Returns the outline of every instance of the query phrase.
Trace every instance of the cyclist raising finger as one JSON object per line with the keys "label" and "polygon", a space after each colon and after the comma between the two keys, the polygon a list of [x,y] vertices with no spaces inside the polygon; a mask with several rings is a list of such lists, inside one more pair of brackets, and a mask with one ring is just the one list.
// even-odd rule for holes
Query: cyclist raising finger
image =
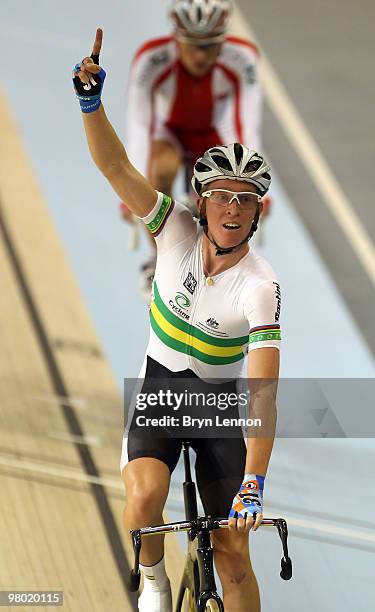
{"label": "cyclist raising finger", "polygon": [[[240,142],[255,150],[261,150],[261,89],[258,76],[259,51],[251,41],[227,35],[232,7],[232,0],[173,0],[170,7],[171,35],[153,39],[145,43],[135,54],[129,77],[127,120],[128,150],[129,157],[140,172],[147,177],[157,191],[172,194],[173,183],[181,166],[188,162],[192,168],[195,162],[207,149],[216,145]],[[150,270],[155,267],[156,247],[152,235],[147,231],[150,253],[147,263],[141,272],[141,291],[148,297],[151,291]],[[268,214],[270,207],[270,197],[266,195],[262,214]],[[129,221],[129,209],[123,209],[127,202],[121,204],[121,213],[124,220]]]}
{"label": "cyclist raising finger", "polygon": [[[271,183],[270,168],[262,155],[240,143],[210,148],[196,162],[191,184],[197,196],[199,224],[183,205],[155,189],[131,163],[125,149],[108,120],[101,101],[105,72],[98,64],[103,32],[98,29],[91,57],[74,67],[74,84],[81,107],[87,139],[93,160],[121,199],[127,202],[133,213],[143,221],[156,239],[158,255],[150,317],[150,338],[140,379],[144,380],[143,394],[157,397],[160,380],[168,380],[168,390],[174,395],[186,379],[226,397],[236,392],[236,380],[240,376],[247,351],[251,414],[259,418],[264,426],[261,435],[244,437],[240,427],[235,428],[235,437],[206,436],[189,440],[196,453],[196,474],[205,514],[213,516],[230,516],[231,528],[226,534],[215,534],[214,543],[215,562],[223,587],[225,609],[240,612],[259,612],[260,606],[257,583],[250,561],[247,531],[258,526],[261,517],[263,486],[272,449],[275,425],[275,399],[279,366],[280,324],[280,289],[271,266],[248,245],[257,228],[264,198]],[[160,523],[169,488],[170,476],[177,464],[181,445],[170,430],[156,431],[145,437],[140,435],[133,419],[127,424],[123,441],[121,469],[125,484],[127,501],[124,517],[127,530]],[[138,607],[143,612],[171,612],[171,594],[163,558],[163,541],[155,539],[142,548],[141,569],[146,579]]]}

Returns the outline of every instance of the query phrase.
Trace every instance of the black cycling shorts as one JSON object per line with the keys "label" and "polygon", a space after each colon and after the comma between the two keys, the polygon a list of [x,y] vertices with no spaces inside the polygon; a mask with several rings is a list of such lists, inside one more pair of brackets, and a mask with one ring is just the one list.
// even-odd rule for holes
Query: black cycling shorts
{"label": "black cycling shorts", "polygon": [[[182,440],[188,441],[196,454],[195,468],[197,485],[204,509],[206,515],[227,517],[231,507],[233,499],[240,487],[244,477],[246,456],[246,446],[241,432],[237,437],[224,438],[216,437],[202,437],[180,438],[164,429],[159,437],[154,431],[148,436],[135,427],[131,426],[123,447],[122,467],[132,460],[143,457],[152,457],[163,461],[172,473],[177,465],[181,452]],[[148,357],[144,384],[142,388],[149,392],[154,380],[159,379],[168,380],[168,388],[173,389],[181,389],[181,382],[185,379],[196,379],[201,382],[192,371],[172,372],[152,359]],[[216,392],[235,390],[235,381],[215,385]]]}

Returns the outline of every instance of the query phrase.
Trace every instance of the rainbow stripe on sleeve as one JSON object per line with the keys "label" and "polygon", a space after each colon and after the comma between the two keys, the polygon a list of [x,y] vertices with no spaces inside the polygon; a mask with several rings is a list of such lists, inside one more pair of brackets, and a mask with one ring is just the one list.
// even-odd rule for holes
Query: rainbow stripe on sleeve
{"label": "rainbow stripe on sleeve", "polygon": [[174,206],[174,202],[170,196],[163,195],[163,199],[161,204],[156,215],[152,221],[146,224],[146,225],[153,237],[157,237],[160,234],[164,227],[168,218],[173,210]]}
{"label": "rainbow stripe on sleeve", "polygon": [[257,342],[272,340],[281,340],[281,333],[279,324],[273,324],[267,325],[260,326],[250,329],[249,336],[249,343],[251,344]]}

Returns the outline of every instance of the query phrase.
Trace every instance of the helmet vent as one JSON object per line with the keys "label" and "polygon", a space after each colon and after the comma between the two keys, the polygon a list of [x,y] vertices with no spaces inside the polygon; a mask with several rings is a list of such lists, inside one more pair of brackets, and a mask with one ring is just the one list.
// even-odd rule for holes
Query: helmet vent
{"label": "helmet vent", "polygon": [[225,169],[231,172],[233,172],[233,170],[229,160],[221,156],[216,155],[212,155],[212,158],[219,168]]}
{"label": "helmet vent", "polygon": [[196,170],[199,172],[209,172],[213,169],[212,168],[203,163],[199,161],[196,164]]}
{"label": "helmet vent", "polygon": [[241,163],[243,159],[243,149],[241,144],[237,143],[235,143],[234,146],[234,153],[237,165],[239,166]]}
{"label": "helmet vent", "polygon": [[249,162],[248,162],[244,169],[244,173],[256,172],[260,167],[262,165],[262,161],[260,160],[253,160]]}
{"label": "helmet vent", "polygon": [[198,195],[200,195],[203,189],[202,190],[202,186],[198,180],[194,177],[193,180],[193,187]]}

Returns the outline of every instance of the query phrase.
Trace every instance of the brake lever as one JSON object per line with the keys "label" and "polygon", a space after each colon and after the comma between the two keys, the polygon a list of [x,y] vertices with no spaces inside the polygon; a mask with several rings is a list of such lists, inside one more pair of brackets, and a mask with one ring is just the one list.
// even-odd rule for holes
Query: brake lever
{"label": "brake lever", "polygon": [[142,539],[140,534],[140,530],[135,530],[131,532],[133,545],[134,557],[134,567],[131,571],[129,580],[128,587],[131,592],[135,592],[139,590],[141,576],[139,568],[139,561],[142,542]]}

